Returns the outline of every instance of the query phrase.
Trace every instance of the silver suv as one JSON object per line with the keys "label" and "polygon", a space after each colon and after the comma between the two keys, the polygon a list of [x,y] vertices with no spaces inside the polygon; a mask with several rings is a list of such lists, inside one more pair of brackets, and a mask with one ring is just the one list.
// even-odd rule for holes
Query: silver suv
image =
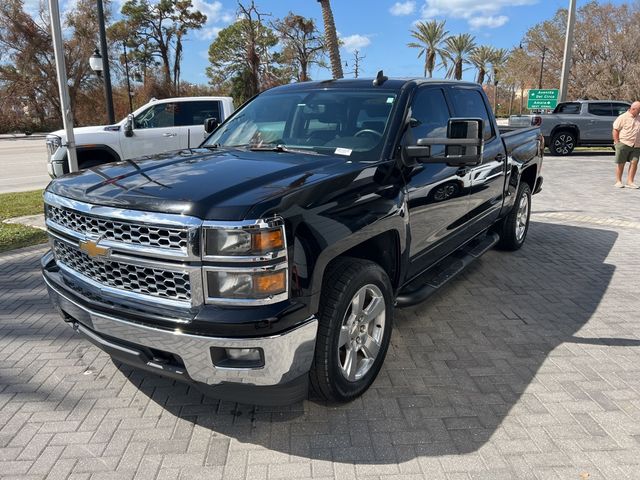
{"label": "silver suv", "polygon": [[558,104],[552,113],[539,115],[512,115],[509,119],[509,126],[517,127],[532,126],[540,126],[546,145],[553,155],[569,155],[576,146],[613,146],[612,125],[616,117],[628,110],[630,103],[624,101],[604,100],[579,100]]}

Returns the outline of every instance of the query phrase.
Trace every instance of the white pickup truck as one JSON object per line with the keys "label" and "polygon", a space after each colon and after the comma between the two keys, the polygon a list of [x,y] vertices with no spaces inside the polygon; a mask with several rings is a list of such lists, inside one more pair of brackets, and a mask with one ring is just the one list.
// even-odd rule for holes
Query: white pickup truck
{"label": "white pickup truck", "polygon": [[[158,100],[154,99],[114,125],[82,127],[74,129],[79,169],[86,169],[97,165],[175,150],[199,145],[205,137],[205,121],[212,118],[221,123],[233,112],[234,108],[231,97],[181,97]],[[64,130],[58,130],[47,135],[46,142],[48,153],[48,173],[53,178],[68,173],[67,148],[67,138]]]}

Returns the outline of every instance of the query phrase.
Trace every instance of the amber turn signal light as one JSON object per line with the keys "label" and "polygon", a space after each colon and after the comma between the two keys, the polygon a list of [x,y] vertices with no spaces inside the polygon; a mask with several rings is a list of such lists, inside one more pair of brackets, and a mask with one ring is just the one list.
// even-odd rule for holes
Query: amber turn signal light
{"label": "amber turn signal light", "polygon": [[261,295],[269,295],[278,294],[286,291],[286,272],[284,270],[261,275],[254,279],[254,288],[255,292]]}
{"label": "amber turn signal light", "polygon": [[252,235],[252,251],[257,252],[268,252],[284,249],[284,244],[283,229],[277,229],[257,232]]}

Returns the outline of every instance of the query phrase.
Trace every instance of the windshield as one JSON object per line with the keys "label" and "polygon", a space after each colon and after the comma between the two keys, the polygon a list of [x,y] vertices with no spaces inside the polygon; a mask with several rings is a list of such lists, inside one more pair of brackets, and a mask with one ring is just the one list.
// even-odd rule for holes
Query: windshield
{"label": "windshield", "polygon": [[383,146],[391,111],[396,99],[395,92],[376,90],[365,90],[327,89],[261,94],[239,111],[205,141],[204,146],[241,147],[256,149],[280,146],[315,153],[346,156],[353,160],[378,160]]}

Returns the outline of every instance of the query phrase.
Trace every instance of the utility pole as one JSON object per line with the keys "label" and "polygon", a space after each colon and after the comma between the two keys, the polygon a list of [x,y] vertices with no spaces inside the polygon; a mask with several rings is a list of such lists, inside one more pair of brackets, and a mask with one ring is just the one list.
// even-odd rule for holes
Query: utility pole
{"label": "utility pole", "polygon": [[125,67],[126,81],[127,85],[127,89],[129,104],[129,113],[133,113],[133,108],[132,101],[130,81],[129,74],[129,69],[127,56],[126,45],[124,41],[122,42],[123,48],[124,59]]}
{"label": "utility pole", "polygon": [[543,46],[542,49],[541,67],[540,69],[539,80],[538,89],[542,89],[543,74],[544,68],[545,57],[547,49],[546,46]]}
{"label": "utility pole", "polygon": [[67,156],[70,172],[74,172],[78,171],[78,165],[75,144],[75,140],[73,128],[73,118],[70,103],[66,71],[66,66],[60,20],[60,16],[58,0],[49,0],[49,7],[51,23],[53,44],[56,64],[57,76],[60,98],[62,119],[67,138]]}
{"label": "utility pole", "polygon": [[115,119],[112,92],[110,73],[108,52],[106,38],[105,24],[103,6],[103,0],[97,0],[97,18],[99,27],[100,47],[103,64],[105,99],[108,121],[109,124],[115,124]]}
{"label": "utility pole", "polygon": [[568,15],[566,35],[565,41],[563,61],[559,97],[559,102],[565,102],[568,89],[569,74],[571,66],[574,30],[576,11],[576,0],[570,0]]}

